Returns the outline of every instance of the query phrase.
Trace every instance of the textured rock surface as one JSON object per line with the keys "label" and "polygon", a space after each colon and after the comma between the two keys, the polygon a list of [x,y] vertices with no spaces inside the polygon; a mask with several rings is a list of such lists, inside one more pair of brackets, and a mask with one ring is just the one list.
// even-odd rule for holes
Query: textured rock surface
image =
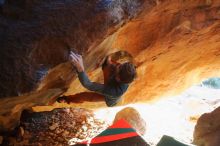
{"label": "textured rock surface", "polygon": [[35,106],[39,106],[51,104],[51,101],[53,101],[53,98],[59,97],[63,92],[63,90],[59,89],[50,89],[50,90],[39,92],[34,92],[30,94],[17,97],[3,98],[1,99],[0,104],[0,133],[4,132],[11,131],[18,125],[21,113],[24,109],[30,109]]}
{"label": "textured rock surface", "polygon": [[[110,53],[121,49],[128,51],[133,55],[137,63],[137,68],[138,76],[135,82],[132,83],[127,92],[123,96],[122,104],[141,102],[155,101],[162,97],[177,95],[193,85],[198,84],[207,78],[220,76],[220,60],[219,56],[220,48],[219,23],[220,15],[219,11],[220,3],[218,0],[209,1],[203,0],[186,1],[178,0],[174,0],[168,1],[164,0],[159,2],[157,6],[153,7],[149,12],[149,9],[144,9],[140,15],[125,25],[118,31],[104,40],[100,45],[87,55],[90,59],[93,55],[99,56],[100,52]],[[74,80],[66,94],[68,95],[86,91],[79,83],[77,80]],[[90,78],[94,81],[101,81],[102,72],[99,70],[89,72]]]}
{"label": "textured rock surface", "polygon": [[[87,44],[89,50],[84,56],[86,68],[87,68],[91,79],[95,81],[102,81],[102,73],[99,69],[94,71],[95,66],[103,56],[118,49],[126,50],[132,54],[137,62],[138,78],[132,85],[124,96],[123,104],[140,101],[147,101],[156,99],[162,96],[168,96],[179,93],[191,86],[192,84],[196,84],[207,78],[211,77],[220,76],[219,71],[219,47],[220,43],[219,38],[219,30],[218,26],[220,17],[218,10],[220,5],[219,1],[215,0],[211,1],[201,0],[189,1],[173,0],[171,1],[158,1],[157,6],[152,8],[151,5],[144,5],[144,11],[139,16],[128,23],[116,32],[111,31],[110,37],[106,31],[105,35],[100,35],[100,41],[95,41],[99,35],[92,37],[95,40],[90,43],[73,43],[75,40],[67,42],[71,47],[86,48],[81,46]],[[49,72],[42,84],[40,84],[39,89],[44,89],[62,87],[69,87],[65,84],[72,83],[66,95],[72,95],[77,93],[86,91],[77,80],[72,80],[73,74],[67,64],[61,64]],[[8,32],[2,34],[6,35],[3,45],[2,50],[4,50],[5,43],[15,46],[19,46],[19,43],[7,43],[6,37],[16,28],[7,26],[8,21],[5,17],[13,16],[12,20],[16,21],[15,26],[22,26],[22,30],[26,29],[26,25],[17,20],[10,12],[10,16],[7,11],[8,4],[4,8],[5,11],[1,17],[3,25],[8,27],[8,29],[1,29]],[[24,80],[18,75],[14,75],[3,72],[1,82],[6,83],[5,76],[9,77],[6,84],[2,85],[3,93],[6,92],[18,91],[16,86],[22,87],[26,85],[21,82],[16,82],[10,89],[8,85],[17,79]],[[66,59],[57,61],[59,57],[55,56],[66,53],[60,53],[54,54],[49,57],[45,54],[50,54],[51,51],[38,51],[42,53],[35,53],[26,50],[32,54],[31,60],[37,60],[33,58],[38,58],[39,61],[47,60],[53,61],[48,64],[58,64]],[[101,29],[102,23],[98,24],[99,16],[97,13],[97,18],[85,22],[81,19],[77,30],[84,30],[81,34],[88,29],[87,25],[92,26],[92,21],[97,28]],[[37,29],[47,29],[45,22],[40,20],[46,17],[49,24],[55,21],[48,11],[49,14],[41,18],[40,12],[35,21],[43,25],[43,26]],[[46,40],[40,48],[51,48],[57,50],[56,47],[60,49],[59,41],[51,41],[57,43],[51,44]],[[111,21],[109,12],[113,11],[113,7],[105,7],[104,3],[99,3],[104,6],[103,14],[108,13],[109,18],[105,18]],[[3,52],[3,64],[10,61],[10,57]],[[44,75],[48,71],[48,67],[43,66],[38,73]],[[27,82],[31,81],[25,74],[21,73],[23,67],[18,72],[12,71],[16,74],[20,74],[25,77]],[[42,4],[47,4],[47,1],[43,2],[40,1],[33,5],[33,10]],[[11,71],[17,68],[5,66],[5,70]],[[52,34],[48,36],[51,40],[56,35]],[[79,33],[75,36],[76,32],[72,33],[78,41],[78,37]],[[39,54],[46,55],[44,60]],[[23,35],[24,32],[31,32],[26,30],[19,34]],[[93,28],[95,34],[99,32]],[[41,57],[33,57],[38,54]],[[60,28],[54,26],[56,30]],[[20,65],[19,61],[14,61]],[[36,64],[41,64],[38,60]],[[25,38],[27,37],[15,37],[18,38]],[[107,31],[110,27],[104,29]],[[85,35],[86,38],[91,35]],[[31,15],[29,18],[35,17]],[[66,21],[67,17],[62,22]],[[10,38],[14,38],[12,35]]]}
{"label": "textured rock surface", "polygon": [[210,77],[220,76],[219,67],[220,60],[219,55],[220,36],[218,35],[220,31],[219,26],[220,12],[219,14],[220,1],[216,0],[211,1],[201,0],[190,1],[174,0],[169,1],[165,1],[147,13],[143,12],[137,19],[129,23],[121,29],[113,43],[113,47],[125,49],[134,55],[136,61],[138,66],[138,78],[129,89],[124,98],[124,103],[147,101],[157,99],[163,96],[170,96],[177,95],[193,85],[197,84]]}
{"label": "textured rock surface", "polygon": [[213,112],[204,114],[200,117],[195,128],[194,135],[194,143],[199,146],[219,146],[220,144],[220,107],[216,109]]}
{"label": "textured rock surface", "polygon": [[[145,0],[126,0],[122,1],[110,0],[96,0],[92,1],[84,0],[65,1],[61,0],[15,0],[6,0],[4,4],[2,0],[1,2],[2,6],[0,16],[0,42],[1,46],[0,53],[1,62],[0,67],[1,72],[0,79],[0,97],[18,95],[32,90],[41,79],[46,75],[48,70],[61,63],[66,61],[71,47],[75,52],[84,53],[100,42],[105,37],[113,32],[128,20],[136,15],[141,9],[141,7]],[[153,0],[147,0],[146,3],[154,4]],[[56,82],[54,82],[52,87],[57,87]],[[70,73],[66,80],[72,77]]]}
{"label": "textured rock surface", "polygon": [[76,108],[66,108],[62,109],[56,109],[50,112],[30,113],[32,112],[25,111],[22,113],[19,127],[17,128],[16,137],[7,137],[4,144],[21,146],[26,145],[45,145],[49,146],[58,145],[66,146],[70,140],[72,144],[91,138],[103,131],[108,126],[104,122],[95,118],[92,111],[84,109]]}
{"label": "textured rock surface", "polygon": [[125,108],[118,112],[115,117],[114,122],[114,123],[121,119],[123,119],[127,121],[137,132],[143,136],[145,133],[147,128],[146,123],[139,113],[138,112],[138,111],[133,108],[129,107],[128,107],[126,108]]}

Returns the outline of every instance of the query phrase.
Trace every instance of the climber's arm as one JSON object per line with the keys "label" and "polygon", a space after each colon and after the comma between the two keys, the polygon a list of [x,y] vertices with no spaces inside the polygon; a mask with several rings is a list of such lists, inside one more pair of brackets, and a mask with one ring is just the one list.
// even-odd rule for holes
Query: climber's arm
{"label": "climber's arm", "polygon": [[76,69],[77,70],[79,79],[82,85],[86,88],[91,91],[93,91],[97,92],[106,96],[118,96],[122,94],[123,93],[123,89],[114,87],[110,87],[106,86],[103,84],[98,83],[94,82],[91,82],[88,77],[84,70],[83,60],[81,55],[76,54],[72,52],[71,51],[70,57],[71,61]]}
{"label": "climber's arm", "polygon": [[78,77],[82,85],[86,88],[91,91],[99,92],[99,93],[103,94],[104,88],[104,84],[97,83],[95,82],[91,82],[88,77],[86,73],[84,71],[82,72],[78,72]]}
{"label": "climber's arm", "polygon": [[88,77],[84,70],[83,60],[81,55],[76,54],[72,52],[70,54],[70,59],[72,63],[76,69],[77,70],[79,79],[82,85],[86,88],[91,91],[93,91],[97,92],[102,93],[102,92],[104,89],[104,84],[97,83],[95,82],[91,82]]}

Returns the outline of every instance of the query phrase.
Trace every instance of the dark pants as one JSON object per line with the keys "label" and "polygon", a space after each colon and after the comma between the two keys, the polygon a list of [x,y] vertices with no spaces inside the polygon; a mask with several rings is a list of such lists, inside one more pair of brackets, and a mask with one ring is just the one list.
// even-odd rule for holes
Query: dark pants
{"label": "dark pants", "polygon": [[80,93],[73,95],[59,97],[57,100],[59,102],[64,102],[69,104],[70,103],[83,103],[84,101],[93,102],[104,101],[104,96],[100,94],[93,92],[84,92]]}

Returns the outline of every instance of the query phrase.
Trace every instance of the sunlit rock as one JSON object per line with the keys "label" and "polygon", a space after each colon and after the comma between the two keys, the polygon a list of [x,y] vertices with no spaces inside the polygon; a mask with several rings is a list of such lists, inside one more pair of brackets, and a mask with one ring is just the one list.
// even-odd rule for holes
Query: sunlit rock
{"label": "sunlit rock", "polygon": [[114,122],[114,123],[121,119],[123,119],[127,121],[139,134],[144,135],[146,131],[147,128],[146,123],[139,113],[138,111],[131,107],[126,107],[128,108],[125,108],[118,112],[115,117]]}
{"label": "sunlit rock", "polygon": [[216,109],[213,112],[204,114],[200,117],[195,128],[194,135],[194,143],[199,146],[219,146],[220,144],[220,107]]}
{"label": "sunlit rock", "polygon": [[92,111],[84,109],[78,108],[64,108],[62,109],[56,109],[50,112],[44,112],[34,113],[26,110],[22,113],[20,123],[15,133],[16,133],[15,137],[6,137],[5,144],[6,142],[10,145],[67,145],[70,140],[74,143],[80,142],[86,140],[93,137],[103,131],[107,126],[104,121],[99,120],[95,118]]}
{"label": "sunlit rock", "polygon": [[[219,35],[220,30],[218,26],[220,16],[217,9],[220,5],[220,1],[211,1],[213,2],[194,0],[196,1],[183,1],[173,0],[171,1],[160,1],[160,3],[149,10],[146,5],[144,10],[134,19],[126,24],[116,32],[105,38],[106,39],[85,56],[86,64],[90,64],[92,66],[88,72],[91,80],[101,82],[102,72],[99,70],[92,70],[99,59],[94,59],[93,56],[100,58],[105,55],[120,50],[124,50],[132,54],[137,64],[137,78],[131,85],[126,93],[122,97],[122,104],[155,101],[162,97],[177,95],[193,85],[198,84],[208,78],[220,76],[220,71],[219,47],[220,43],[219,39]],[[71,83],[66,95],[76,94],[79,92],[85,92],[86,90],[82,88],[77,78]]]}
{"label": "sunlit rock", "polygon": [[51,89],[49,90],[48,90],[40,92],[34,92],[30,94],[18,97],[2,98],[0,102],[0,132],[5,132],[12,131],[19,123],[20,116],[22,111],[25,109],[30,109],[35,106],[48,105],[49,105],[52,100],[53,102],[53,98],[54,98],[62,94],[63,92],[63,90],[59,89]]}

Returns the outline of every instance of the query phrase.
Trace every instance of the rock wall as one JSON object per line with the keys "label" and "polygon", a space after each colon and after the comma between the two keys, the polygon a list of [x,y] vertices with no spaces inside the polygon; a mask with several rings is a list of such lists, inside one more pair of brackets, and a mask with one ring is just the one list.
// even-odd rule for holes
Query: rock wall
{"label": "rock wall", "polygon": [[[102,81],[102,75],[101,70],[95,68],[101,59],[109,53],[119,50],[125,50],[133,55],[137,63],[138,78],[132,85],[124,96],[125,97],[123,103],[154,100],[162,96],[168,96],[180,93],[192,85],[198,83],[207,78],[212,77],[219,76],[219,38],[218,34],[219,14],[219,1],[215,0],[211,1],[202,0],[188,1],[177,0],[165,1],[109,1],[93,1],[91,4],[86,1],[70,1],[66,2],[58,1],[28,1],[21,0],[16,2],[8,0],[3,6],[3,11],[1,15],[0,29],[1,55],[2,60],[0,65],[2,73],[0,77],[1,81],[0,89],[2,96],[16,95],[33,89],[39,82],[38,90],[54,88],[69,88],[65,95],[72,95],[77,93],[86,91],[74,77],[71,66],[62,62],[66,61],[70,47],[78,49],[72,50],[83,54],[85,61],[86,70],[89,71],[90,78],[95,81]],[[136,16],[136,18],[128,22],[129,18]],[[143,11],[137,16],[135,15],[143,8]],[[81,11],[79,12],[78,6],[83,6]],[[43,81],[39,83],[42,77],[45,77]]]}
{"label": "rock wall", "polygon": [[[80,53],[84,53],[100,42],[103,38],[112,33],[121,26],[128,20],[136,15],[141,10],[142,6],[145,2],[152,6],[156,3],[152,0],[126,0],[122,1],[110,0],[96,0],[92,1],[84,0],[65,1],[61,0],[15,0],[8,0],[1,2],[0,25],[0,42],[1,46],[0,53],[1,62],[0,67],[1,72],[0,79],[0,97],[11,96],[15,96],[33,90],[41,79],[47,74],[48,70],[59,64],[68,60],[68,54],[71,49],[76,52]],[[73,76],[69,74],[70,78]]]}
{"label": "rock wall", "polygon": [[[87,55],[89,59],[97,53],[98,57],[100,53],[104,56],[109,53],[119,50],[125,50],[132,54],[137,64],[137,69],[138,75],[136,80],[131,85],[123,98],[122,104],[141,102],[155,101],[162,97],[177,95],[193,85],[198,84],[207,78],[220,76],[219,67],[220,60],[219,57],[220,47],[219,49],[220,41],[219,33],[220,13],[219,15],[220,2],[216,0],[209,1],[203,0],[187,1],[179,0],[158,1],[157,5],[150,10],[146,8],[136,18],[129,22],[116,32],[107,38],[97,47],[92,52]],[[68,95],[86,91],[77,80],[74,80],[65,95]],[[102,72],[98,69],[94,71],[89,71],[89,73],[91,80],[102,82]]]}
{"label": "rock wall", "polygon": [[120,31],[116,40],[112,46],[115,47],[124,49],[135,55],[135,60],[137,61],[138,69],[138,78],[132,85],[126,94],[124,99],[124,103],[132,102],[156,100],[162,97],[177,95],[193,85],[201,83],[204,80],[211,77],[216,77],[220,76],[219,67],[220,60],[219,55],[220,50],[219,31],[220,16],[219,12],[220,2],[216,0],[211,1],[199,0],[191,1],[173,0],[171,1],[165,1],[153,9],[148,13],[143,12],[139,18],[129,23]]}

